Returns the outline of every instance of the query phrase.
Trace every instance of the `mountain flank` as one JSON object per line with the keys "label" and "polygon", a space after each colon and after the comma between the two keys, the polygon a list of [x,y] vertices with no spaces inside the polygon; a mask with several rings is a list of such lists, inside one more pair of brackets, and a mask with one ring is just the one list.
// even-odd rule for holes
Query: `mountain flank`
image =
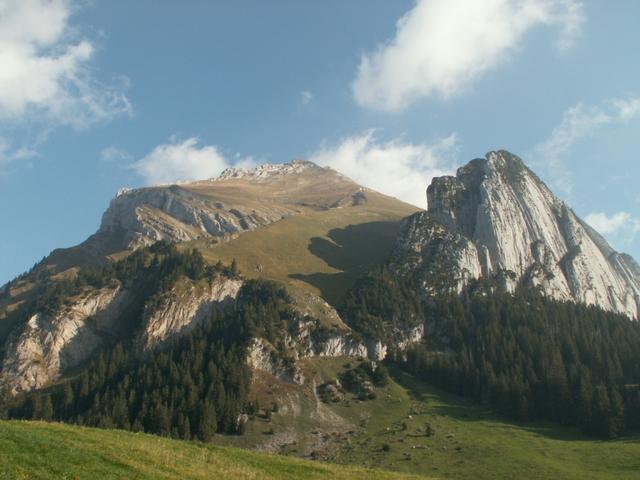
{"label": "mountain flank", "polygon": [[390,391],[390,371],[403,371],[471,398],[517,420],[562,420],[600,437],[615,437],[640,426],[640,405],[633,386],[640,384],[638,312],[639,266],[628,256],[616,252],[514,155],[500,150],[470,162],[453,176],[434,178],[427,190],[426,212],[359,185],[335,171],[304,161],[246,169],[229,169],[216,179],[122,191],[112,201],[97,232],[79,246],[55,251],[31,270],[4,287],[0,296],[0,384],[9,417],[47,419],[205,441],[216,438],[257,449],[323,459],[334,459],[371,420],[354,414]]}
{"label": "mountain flank", "polygon": [[452,290],[460,292],[474,279],[493,278],[505,289],[512,292],[519,286],[533,287],[557,300],[578,302],[625,314],[637,320],[640,306],[640,268],[630,256],[616,252],[596,231],[579,218],[567,204],[559,200],[547,187],[518,157],[505,151],[489,152],[485,159],[476,159],[459,169],[454,177],[435,178],[427,190],[428,210],[414,214],[404,221],[393,256],[393,269],[414,281],[417,288],[430,291]]}

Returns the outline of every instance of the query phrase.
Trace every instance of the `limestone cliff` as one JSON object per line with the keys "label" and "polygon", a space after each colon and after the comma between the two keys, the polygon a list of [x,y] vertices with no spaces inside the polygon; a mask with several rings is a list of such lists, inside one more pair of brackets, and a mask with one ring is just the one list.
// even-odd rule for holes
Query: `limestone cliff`
{"label": "limestone cliff", "polygon": [[211,282],[202,282],[198,284],[185,280],[179,283],[152,305],[147,306],[144,316],[141,337],[142,342],[145,348],[149,348],[158,344],[176,334],[184,332],[198,325],[209,316],[214,309],[222,308],[235,299],[242,284],[241,280],[221,277]]}
{"label": "limestone cliff", "polygon": [[638,266],[630,256],[615,252],[599,234],[576,216],[569,206],[558,199],[536,175],[517,157],[505,151],[489,152],[485,159],[476,159],[458,170],[455,177],[436,177],[427,189],[428,210],[405,219],[392,259],[392,268],[416,282],[422,290],[434,293],[445,287],[460,291],[472,278],[495,278],[511,291],[519,284],[540,287],[547,295],[560,300],[573,300],[637,318],[640,304],[640,278]]}
{"label": "limestone cliff", "polygon": [[324,209],[335,208],[360,201],[363,194],[359,186],[332,169],[321,167],[311,162],[296,160],[288,163],[262,165],[253,169],[231,168],[224,171],[218,178],[195,182],[120,191],[104,214],[97,237],[116,238],[120,244],[111,250],[135,248],[162,240],[181,242],[210,236],[217,237],[256,229],[286,217],[297,214],[309,209]]}
{"label": "limestone cliff", "polygon": [[147,348],[159,345],[164,341],[199,324],[216,308],[222,308],[236,297],[242,284],[241,280],[221,276],[211,281],[194,282],[184,277],[160,297],[150,299],[145,306],[140,328],[119,332],[120,323],[126,316],[125,310],[133,294],[120,287],[90,289],[76,298],[68,299],[65,306],[53,314],[35,312],[23,325],[18,325],[6,343],[0,371],[0,383],[11,395],[40,388],[59,378],[68,371],[83,364],[102,348],[111,344],[121,332],[136,345]]}
{"label": "limestone cliff", "polygon": [[33,314],[24,325],[20,328],[8,339],[0,373],[0,382],[12,395],[41,387],[58,378],[65,371],[79,365],[87,360],[102,347],[110,336],[119,316],[127,302],[128,294],[119,287],[114,287],[90,291],[81,295],[72,302],[54,314],[50,315],[40,312]]}

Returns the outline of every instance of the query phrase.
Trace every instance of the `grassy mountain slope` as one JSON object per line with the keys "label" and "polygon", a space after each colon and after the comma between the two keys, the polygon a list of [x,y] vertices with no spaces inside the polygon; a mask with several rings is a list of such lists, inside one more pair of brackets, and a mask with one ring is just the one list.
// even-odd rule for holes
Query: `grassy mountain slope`
{"label": "grassy mountain slope", "polygon": [[39,422],[2,421],[0,425],[0,478],[27,478],[31,479],[66,478],[91,479],[95,478],[176,479],[224,478],[247,479],[394,479],[419,477],[352,467],[324,464],[279,456],[253,453],[236,449],[173,440],[147,435],[111,430],[102,430]]}
{"label": "grassy mountain slope", "polygon": [[[242,274],[248,277],[260,277],[283,281],[302,305],[312,309],[317,302],[309,293],[320,294],[330,303],[336,303],[359,275],[386,258],[394,242],[400,219],[418,211],[417,207],[361,187],[335,171],[316,166],[299,174],[276,176],[261,180],[236,178],[143,189],[150,192],[177,188],[211,204],[223,203],[225,208],[251,215],[257,212],[273,217],[273,223],[251,231],[222,236],[211,236],[170,216],[166,213],[142,203],[140,207],[158,222],[192,233],[192,237],[203,236],[200,240],[183,243],[189,247],[194,246],[202,250],[208,260],[229,263],[236,257]],[[80,245],[71,248],[55,250],[32,274],[15,282],[4,292],[0,292],[0,354],[9,331],[23,320],[10,314],[17,306],[37,296],[38,286],[49,280],[36,280],[37,274],[51,273],[53,279],[68,276],[79,266],[96,266],[105,255],[118,260],[130,252],[122,249],[123,232],[102,229]],[[321,319],[324,313],[313,311]],[[260,264],[262,272],[255,271]]]}
{"label": "grassy mountain slope", "polygon": [[[628,437],[612,441],[594,440],[579,433],[577,429],[537,422],[518,423],[509,421],[470,401],[443,392],[399,371],[392,370],[392,380],[386,387],[379,389],[375,400],[360,402],[354,400],[328,405],[331,410],[353,425],[354,434],[329,439],[339,444],[339,452],[334,464],[305,461],[285,456],[260,454],[232,448],[172,440],[148,435],[37,422],[0,421],[0,478],[265,478],[390,478],[413,478],[410,474],[427,474],[430,478],[457,479],[636,479],[640,470],[640,436]],[[256,440],[277,437],[279,433],[298,426],[311,431],[316,427],[296,414],[288,415],[280,411],[267,422],[260,420],[241,436],[215,436],[214,443],[255,448]],[[347,358],[306,360],[326,378],[336,377]],[[282,448],[281,452],[296,456],[299,443]],[[426,436],[426,425],[430,426],[433,434]]]}
{"label": "grassy mountain slope", "polygon": [[[404,373],[393,371],[393,380],[377,400],[360,404],[357,411],[343,413],[347,415],[369,415],[370,419],[365,428],[339,454],[337,462],[407,472],[426,472],[438,478],[463,479],[594,479],[638,479],[640,470],[640,437],[636,436],[607,441],[595,440],[582,434],[576,429],[543,422],[512,422],[494,414],[486,408],[466,399],[445,393]],[[426,425],[432,429],[432,436],[426,436]]]}
{"label": "grassy mountain slope", "polygon": [[[427,474],[436,478],[480,480],[507,479],[637,479],[640,471],[640,435],[628,436],[620,439],[603,441],[584,435],[576,428],[560,426],[549,422],[514,422],[494,413],[486,407],[461,397],[449,394],[393,367],[388,386],[377,388],[375,400],[359,401],[354,394],[347,393],[344,400],[334,403],[323,403],[308,390],[308,386],[298,387],[271,379],[258,378],[254,385],[263,407],[276,400],[281,408],[268,419],[256,417],[248,423],[244,436],[216,436],[213,441],[220,445],[266,450],[293,456],[309,455],[341,464],[408,473]],[[320,384],[339,377],[347,365],[355,365],[357,360],[346,357],[304,359],[300,365],[310,383]],[[433,433],[427,437],[427,424]]]}
{"label": "grassy mountain slope", "polygon": [[367,192],[367,202],[360,205],[310,212],[286,218],[260,229],[242,234],[230,241],[214,244],[208,240],[200,240],[188,244],[201,250],[208,261],[228,264],[235,258],[243,275],[280,281],[294,290],[302,290],[321,295],[328,303],[335,305],[340,301],[344,293],[360,275],[387,258],[395,241],[401,218],[416,212],[417,208],[390,197],[373,192]]}

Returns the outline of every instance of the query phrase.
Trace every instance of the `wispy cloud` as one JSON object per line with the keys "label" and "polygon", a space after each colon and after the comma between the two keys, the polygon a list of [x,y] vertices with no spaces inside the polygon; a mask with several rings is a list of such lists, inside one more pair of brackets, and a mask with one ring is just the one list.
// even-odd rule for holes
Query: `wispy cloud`
{"label": "wispy cloud", "polygon": [[416,0],[416,6],[397,21],[395,37],[372,52],[363,54],[352,87],[355,99],[359,105],[392,112],[401,111],[418,99],[431,96],[451,97],[463,91],[484,74],[498,66],[508,54],[521,44],[526,33],[537,26],[551,26],[560,31],[556,44],[561,51],[570,48],[580,34],[585,19],[582,2],[578,0]]}
{"label": "wispy cloud", "polygon": [[238,157],[232,162],[225,158],[218,147],[214,145],[206,145],[200,146],[199,138],[193,137],[180,141],[173,136],[169,143],[158,145],[151,152],[141,159],[133,163],[132,167],[143,180],[146,185],[174,183],[178,181],[195,180],[201,180],[216,177],[226,168],[233,166],[249,167],[254,165],[254,160],[250,157]]}
{"label": "wispy cloud", "polygon": [[304,90],[300,92],[300,103],[304,106],[308,105],[312,100],[313,99],[313,95],[312,91]]}
{"label": "wispy cloud", "polygon": [[100,151],[100,156],[101,160],[111,163],[130,160],[134,157],[130,153],[114,146],[109,146]]}
{"label": "wispy cloud", "polygon": [[348,137],[335,145],[323,146],[310,156],[310,160],[321,165],[330,166],[363,185],[426,209],[426,188],[434,176],[449,174],[454,170],[454,160],[457,147],[457,135],[453,134],[439,139],[432,144],[416,144],[399,140],[379,142],[373,129],[357,135]]}
{"label": "wispy cloud", "polygon": [[5,0],[0,3],[0,105],[0,120],[4,122],[28,122],[39,121],[55,125],[67,125],[76,128],[84,128],[96,122],[108,120],[120,115],[131,115],[132,109],[131,104],[123,92],[127,82],[122,77],[109,83],[98,79],[90,65],[95,52],[95,45],[86,38],[79,38],[69,23],[72,10],[69,0]]}
{"label": "wispy cloud", "polygon": [[570,173],[564,165],[564,159],[576,143],[590,136],[599,129],[612,124],[623,124],[632,120],[640,114],[640,97],[634,96],[610,99],[600,106],[587,105],[583,103],[578,103],[564,112],[561,122],[552,131],[549,138],[535,146],[528,156],[532,159],[533,164],[547,170],[555,180],[556,186],[569,196],[572,191],[572,179]]}
{"label": "wispy cloud", "polygon": [[2,137],[0,137],[0,175],[6,175],[10,170],[12,164],[39,156],[37,151],[33,148],[24,146],[16,148],[13,148],[9,141]]}
{"label": "wispy cloud", "polygon": [[640,218],[624,211],[609,215],[603,212],[594,212],[589,214],[585,217],[585,221],[597,231],[603,235],[617,243],[628,244],[632,242],[640,231]]}

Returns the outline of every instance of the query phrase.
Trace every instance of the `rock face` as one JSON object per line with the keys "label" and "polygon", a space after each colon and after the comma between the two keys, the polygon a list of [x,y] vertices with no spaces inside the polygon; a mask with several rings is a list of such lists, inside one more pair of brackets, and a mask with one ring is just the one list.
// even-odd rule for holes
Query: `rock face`
{"label": "rock face", "polygon": [[460,291],[471,279],[494,278],[511,292],[518,284],[540,287],[547,295],[560,300],[570,300],[625,314],[632,318],[638,319],[640,300],[640,268],[630,256],[615,252],[599,234],[580,219],[564,202],[560,201],[534,173],[529,170],[519,158],[505,151],[489,152],[485,159],[477,159],[458,169],[456,176],[435,178],[427,190],[428,209],[405,219],[392,259],[393,269],[413,279],[426,292],[433,293],[445,288]]}
{"label": "rock face", "polygon": [[194,193],[181,186],[175,185],[167,187],[156,187],[132,190],[120,195],[113,199],[108,209],[103,216],[99,234],[106,234],[119,231],[124,233],[122,249],[132,249],[162,240],[179,242],[193,240],[208,236],[219,236],[229,233],[251,230],[268,224],[290,214],[288,210],[272,211],[229,207],[222,203]]}
{"label": "rock face", "polygon": [[173,335],[185,332],[198,325],[210,315],[214,309],[219,309],[235,299],[242,284],[242,280],[221,277],[209,283],[197,285],[190,281],[184,281],[175,286],[172,290],[163,296],[158,305],[149,308],[145,311],[143,324],[144,328],[141,334],[144,348],[150,348],[162,342]]}
{"label": "rock face", "polygon": [[373,361],[380,361],[386,358],[390,346],[404,351],[412,344],[421,342],[424,337],[424,324],[403,333],[397,332],[394,345],[388,345],[377,339],[362,339],[346,327],[328,330],[319,328],[315,320],[304,317],[298,317],[291,331],[283,332],[284,345],[292,362],[285,362],[282,356],[270,342],[263,338],[253,338],[247,350],[247,363],[254,370],[261,370],[270,374],[281,380],[292,383],[303,384],[306,380],[294,362],[300,359],[316,357],[348,357],[367,358]]}
{"label": "rock face", "polygon": [[[53,315],[36,313],[10,336],[5,347],[5,352],[0,371],[0,384],[12,395],[40,388],[56,380],[69,370],[81,365],[114,338],[119,322],[132,295],[119,286],[88,291]],[[210,282],[204,281],[197,283],[184,278],[159,299],[145,307],[142,324],[139,330],[127,332],[141,348],[149,348],[157,345],[175,335],[185,332],[199,324],[216,308],[221,308],[236,297],[243,281],[222,276]]]}
{"label": "rock face", "polygon": [[132,249],[164,240],[177,242],[188,241],[210,236],[215,237],[252,230],[308,209],[328,209],[366,201],[366,196],[359,186],[330,168],[324,168],[307,161],[295,160],[289,163],[262,165],[253,169],[235,168],[227,169],[216,179],[173,185],[119,191],[104,214],[100,228],[96,235],[100,238],[118,239],[119,245],[110,245],[110,250]]}
{"label": "rock face", "polygon": [[322,168],[312,162],[301,160],[293,160],[292,162],[281,164],[264,164],[251,169],[239,167],[226,168],[215,181],[222,181],[234,179],[239,179],[257,181],[267,181],[275,177],[279,177],[287,175],[297,175]]}
{"label": "rock face", "polygon": [[74,367],[89,359],[105,342],[127,302],[127,293],[118,287],[95,290],[81,296],[69,306],[51,316],[43,313],[35,313],[23,327],[8,339],[0,375],[0,382],[11,395],[39,388],[56,379],[66,370]]}

